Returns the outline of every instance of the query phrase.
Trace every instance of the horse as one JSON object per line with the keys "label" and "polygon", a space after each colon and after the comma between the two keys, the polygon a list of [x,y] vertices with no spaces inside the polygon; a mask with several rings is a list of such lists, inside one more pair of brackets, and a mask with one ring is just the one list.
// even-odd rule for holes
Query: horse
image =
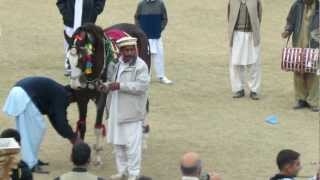
{"label": "horse", "polygon": [[106,98],[107,94],[97,90],[98,85],[107,79],[107,75],[106,71],[109,63],[115,60],[117,55],[117,47],[115,46],[115,42],[120,37],[112,37],[113,32],[123,32],[123,33],[138,39],[137,43],[138,53],[141,58],[146,62],[150,72],[151,60],[151,56],[149,48],[148,38],[140,28],[133,24],[125,23],[117,24],[102,30],[102,28],[93,24],[87,24],[78,28],[68,42],[70,47],[67,53],[68,62],[71,68],[70,83],[72,88],[76,89],[75,93],[79,114],[79,119],[77,123],[76,131],[83,140],[85,138],[86,128],[87,107],[90,99],[94,101],[97,108],[96,112],[95,131],[97,137],[101,133],[105,136],[106,131],[102,121],[106,103]]}

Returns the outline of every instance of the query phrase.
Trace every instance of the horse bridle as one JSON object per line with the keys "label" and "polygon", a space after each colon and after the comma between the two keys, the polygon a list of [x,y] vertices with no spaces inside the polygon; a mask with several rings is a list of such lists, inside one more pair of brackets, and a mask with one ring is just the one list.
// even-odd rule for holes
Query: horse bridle
{"label": "horse bridle", "polygon": [[[92,90],[97,88],[97,86],[102,84],[101,78],[106,69],[107,65],[106,61],[106,57],[105,44],[106,39],[103,39],[103,66],[98,76],[92,80],[89,80],[84,74],[83,77],[85,77],[86,83],[85,81],[86,86],[82,88],[87,88]],[[81,75],[80,74],[78,78],[80,78]],[[105,35],[104,38],[106,38]]]}

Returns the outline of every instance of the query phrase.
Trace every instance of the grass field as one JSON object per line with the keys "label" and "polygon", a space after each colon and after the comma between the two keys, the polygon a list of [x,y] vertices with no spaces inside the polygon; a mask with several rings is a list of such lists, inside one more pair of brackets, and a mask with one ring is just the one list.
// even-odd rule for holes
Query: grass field
{"label": "grass field", "polygon": [[[293,148],[302,154],[301,159],[304,167],[300,175],[313,175],[317,167],[310,162],[317,161],[319,154],[319,117],[317,113],[313,113],[308,110],[294,111],[290,108],[294,105],[292,74],[280,71],[280,55],[284,42],[280,37],[288,10],[292,1],[286,0],[263,0],[264,7],[262,29],[262,60],[263,76],[261,101],[253,101],[248,98],[233,100],[229,81],[226,10],[227,0],[203,0],[199,1],[183,0],[166,0],[169,19],[169,23],[164,34],[167,76],[176,82],[173,86],[162,85],[153,80],[150,91],[151,103],[150,123],[152,128],[149,140],[149,149],[144,153],[143,166],[143,174],[153,177],[158,180],[167,180],[180,179],[179,159],[184,152],[192,150],[200,153],[205,164],[205,170],[215,170],[221,174],[225,180],[233,179],[250,180],[267,179],[276,172],[275,158],[278,151],[284,148]],[[24,1],[0,0],[0,102],[2,106],[10,88],[20,78],[33,75],[48,76],[62,83],[67,83],[67,79],[63,75],[63,29],[62,20],[53,0],[44,1],[40,0]],[[50,175],[35,175],[37,180],[51,179],[70,170],[72,166],[69,160],[71,146],[68,141],[60,138],[49,124],[48,131],[41,148],[40,158],[50,162]],[[133,22],[133,16],[136,6],[137,0],[108,0],[107,4],[103,13],[98,19],[97,24],[103,27],[122,22]],[[106,144],[103,158],[104,164],[101,168],[91,167],[92,171],[101,176],[109,176],[116,171],[111,148]],[[93,129],[94,107],[91,103],[88,117],[90,121],[87,142],[93,145],[94,141]],[[0,112],[0,130],[14,125],[13,121]],[[77,119],[77,108],[73,104],[69,110],[69,118],[74,126]],[[276,115],[279,119],[279,124],[271,126],[265,123],[264,119],[270,115]]]}

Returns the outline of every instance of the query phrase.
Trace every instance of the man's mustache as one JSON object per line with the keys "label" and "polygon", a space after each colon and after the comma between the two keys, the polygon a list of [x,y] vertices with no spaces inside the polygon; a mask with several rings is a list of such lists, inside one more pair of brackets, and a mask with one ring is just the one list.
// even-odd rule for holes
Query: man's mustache
{"label": "man's mustache", "polygon": [[131,56],[124,56],[123,59],[124,60],[127,62],[131,61],[137,58],[137,56],[133,56],[135,55]]}

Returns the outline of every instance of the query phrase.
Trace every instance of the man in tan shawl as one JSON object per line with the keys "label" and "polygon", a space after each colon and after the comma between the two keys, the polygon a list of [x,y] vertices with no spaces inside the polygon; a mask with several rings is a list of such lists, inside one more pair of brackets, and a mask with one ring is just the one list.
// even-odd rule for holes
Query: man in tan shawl
{"label": "man in tan shawl", "polygon": [[258,100],[259,98],[258,94],[260,89],[261,79],[260,45],[260,27],[262,16],[262,5],[260,0],[229,0],[228,9],[228,28],[230,41],[229,43],[231,52],[230,63],[230,75],[232,90],[234,94],[233,98],[240,98],[245,96],[245,76],[247,70],[247,83],[249,87],[250,93],[250,98],[254,100]]}

